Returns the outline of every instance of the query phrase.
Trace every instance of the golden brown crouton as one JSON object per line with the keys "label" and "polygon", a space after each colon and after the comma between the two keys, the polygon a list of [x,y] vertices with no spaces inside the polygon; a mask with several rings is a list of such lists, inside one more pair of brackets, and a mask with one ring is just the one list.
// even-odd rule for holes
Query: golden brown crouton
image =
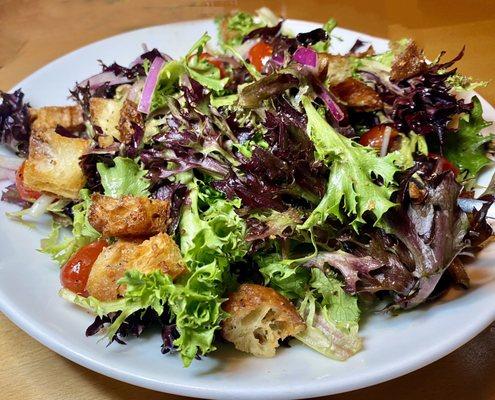
{"label": "golden brown crouton", "polygon": [[318,75],[324,80],[331,86],[335,85],[343,81],[347,78],[352,76],[352,68],[348,57],[340,55],[334,55],[326,53],[318,53]]}
{"label": "golden brown crouton", "polygon": [[24,184],[33,190],[47,192],[64,197],[73,199],[77,199],[80,190],[84,187],[85,181],[85,177],[79,163],[80,156],[87,151],[90,145],[90,140],[78,138],[70,138],[59,135],[53,130],[34,131],[30,137],[29,154],[24,166]]}
{"label": "golden brown crouton", "polygon": [[120,134],[120,138],[121,142],[126,143],[130,143],[134,135],[135,131],[140,129],[144,133],[144,122],[142,114],[137,110],[137,104],[129,100],[125,100],[122,108],[120,113],[120,117],[118,127]]}
{"label": "golden brown crouton", "polygon": [[427,66],[423,53],[417,46],[415,42],[411,41],[404,50],[395,56],[394,60],[391,67],[390,78],[391,81],[398,82],[417,75],[424,71]]}
{"label": "golden brown crouton", "polygon": [[100,128],[101,128],[103,134],[121,140],[120,134],[118,128],[122,106],[122,102],[117,100],[94,97],[90,99],[90,117],[92,124]]}
{"label": "golden brown crouton", "polygon": [[166,230],[168,224],[169,210],[169,201],[150,199],[144,197],[124,196],[120,198],[114,198],[96,193],[92,195],[92,203],[89,209],[88,218],[91,225],[104,236],[109,237],[119,237],[152,236]]}
{"label": "golden brown crouton", "polygon": [[63,107],[51,106],[52,107],[30,108],[29,112],[31,123],[31,129],[34,131],[41,130],[54,129],[59,125],[71,131],[83,130],[84,125],[82,110],[80,106],[67,106]]}
{"label": "golden brown crouton", "polygon": [[163,232],[141,243],[134,241],[120,240],[104,249],[98,257],[91,270],[86,287],[87,293],[101,301],[112,301],[125,294],[126,287],[116,282],[123,277],[128,270],[137,270],[147,274],[159,269],[174,279],[186,272],[187,269],[183,261],[178,247],[171,237]]}
{"label": "golden brown crouton", "polygon": [[224,322],[222,328],[222,334],[225,339],[233,343],[237,349],[261,357],[271,357],[275,355],[276,349],[279,345],[278,341],[289,336],[293,336],[305,330],[305,324],[295,308],[288,300],[273,289],[255,284],[242,284],[238,290],[230,295],[228,300],[224,303],[223,308],[230,316]]}
{"label": "golden brown crouton", "polygon": [[364,83],[354,78],[348,78],[334,86],[331,87],[332,92],[336,94],[339,99],[344,102],[347,106],[365,111],[372,111],[382,109],[383,104],[378,93]]}

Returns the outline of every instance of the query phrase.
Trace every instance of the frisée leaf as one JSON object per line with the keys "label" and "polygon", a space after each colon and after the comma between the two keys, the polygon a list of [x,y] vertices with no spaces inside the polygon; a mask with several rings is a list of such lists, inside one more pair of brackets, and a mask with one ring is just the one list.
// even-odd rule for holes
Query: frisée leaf
{"label": "fris\u00e9e leaf", "polygon": [[[352,218],[351,225],[357,231],[359,226],[365,222],[364,215],[367,211],[373,213],[378,223],[386,211],[395,205],[389,198],[396,189],[394,174],[398,169],[394,164],[395,154],[391,153],[385,157],[379,157],[372,149],[360,145],[336,132],[318,112],[311,103],[310,98],[304,97],[302,101],[308,118],[307,132],[315,146],[317,159],[321,160],[330,166],[330,173],[326,193],[321,201],[305,222],[301,225],[301,229],[308,229],[323,222],[331,216],[343,222],[345,214]],[[373,180],[379,177],[383,180],[383,184],[379,185]]]}
{"label": "fris\u00e9e leaf", "polygon": [[448,135],[446,140],[445,155],[449,161],[453,162],[464,174],[465,179],[475,178],[483,167],[487,165],[491,162],[487,156],[484,146],[493,139],[494,135],[482,135],[481,131],[492,124],[484,120],[482,114],[483,110],[480,101],[475,95],[472,99],[473,107],[472,111],[467,115],[461,118],[458,131]]}
{"label": "fris\u00e9e leaf", "polygon": [[81,189],[79,196],[83,200],[72,207],[73,221],[72,236],[62,237],[60,224],[53,222],[51,232],[47,238],[41,240],[41,244],[40,251],[50,255],[52,259],[63,266],[75,252],[86,245],[95,241],[101,236],[99,232],[94,229],[90,224],[88,220],[88,212],[91,202],[90,193],[88,189]]}
{"label": "fris\u00e9e leaf", "polygon": [[359,310],[356,297],[346,294],[342,288],[340,282],[333,276],[326,276],[322,271],[312,268],[310,285],[314,290],[308,292],[297,310],[305,320],[307,328],[304,332],[297,334],[296,338],[308,346],[328,357],[339,360],[345,360],[359,351],[362,346],[361,338],[357,335],[358,330]]}

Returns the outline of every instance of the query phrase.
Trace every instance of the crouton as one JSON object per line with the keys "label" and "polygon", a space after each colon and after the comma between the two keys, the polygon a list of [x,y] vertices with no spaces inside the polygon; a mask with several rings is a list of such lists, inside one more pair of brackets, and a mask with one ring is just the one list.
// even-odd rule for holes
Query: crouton
{"label": "crouton", "polygon": [[92,195],[92,201],[88,215],[89,223],[104,236],[109,237],[113,237],[152,236],[166,230],[168,223],[170,206],[169,201],[150,199],[144,197],[124,196],[118,199],[96,193]]}
{"label": "crouton", "polygon": [[87,293],[101,301],[112,301],[125,294],[126,289],[125,285],[120,285],[116,282],[124,276],[127,270],[137,270],[147,274],[159,269],[174,279],[185,273],[187,269],[183,261],[178,247],[171,237],[163,232],[143,242],[120,240],[104,249],[97,258],[91,270],[86,287]]}
{"label": "crouton", "polygon": [[91,141],[86,139],[78,138],[70,138],[59,135],[52,129],[40,131],[33,131],[30,138],[29,153],[28,158],[25,163],[24,172],[24,183],[32,190],[47,192],[70,199],[77,199],[79,192],[85,185],[85,177],[79,163],[79,159],[89,148]]}
{"label": "crouton", "polygon": [[365,111],[371,111],[380,110],[383,106],[383,104],[378,93],[366,84],[354,78],[346,78],[345,80],[330,88],[335,95],[348,106],[354,108]]}
{"label": "crouton", "polygon": [[271,357],[275,355],[276,349],[279,345],[279,340],[302,332],[305,328],[305,323],[293,305],[288,300],[273,289],[255,284],[242,284],[238,290],[230,295],[228,300],[224,303],[223,308],[230,315],[222,324],[222,334],[225,339],[233,343],[237,349],[261,357]]}
{"label": "crouton", "polygon": [[137,110],[137,104],[129,100],[125,100],[122,109],[121,109],[118,127],[121,142],[126,143],[130,143],[134,136],[135,130],[141,130],[141,132],[144,132],[144,122],[142,114]]}
{"label": "crouton", "polygon": [[427,65],[422,51],[417,46],[415,42],[411,41],[404,50],[395,56],[394,60],[391,67],[390,80],[394,82],[398,82],[417,75],[425,71]]}
{"label": "crouton", "polygon": [[68,106],[62,107],[50,106],[52,107],[32,108],[29,109],[29,113],[31,124],[31,130],[35,131],[53,129],[59,125],[71,131],[81,131],[84,127],[83,114],[80,106]]}
{"label": "crouton", "polygon": [[318,75],[324,80],[331,86],[335,85],[339,83],[352,76],[352,67],[348,57],[340,55],[334,55],[321,52],[323,53],[318,53],[318,66],[317,64]]}
{"label": "crouton", "polygon": [[123,102],[117,100],[94,97],[90,99],[90,107],[89,105],[91,123],[101,129],[103,135],[110,136],[119,140],[120,142],[121,138],[118,128]]}

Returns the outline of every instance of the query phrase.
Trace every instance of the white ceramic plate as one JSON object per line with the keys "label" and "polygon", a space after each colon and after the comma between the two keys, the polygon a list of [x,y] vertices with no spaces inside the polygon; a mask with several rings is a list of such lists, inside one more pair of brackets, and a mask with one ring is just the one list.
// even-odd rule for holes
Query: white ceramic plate
{"label": "white ceramic plate", "polygon": [[[229,345],[185,370],[178,357],[160,354],[160,339],[158,335],[146,335],[123,346],[116,344],[106,348],[106,342],[84,337],[85,328],[94,320],[91,316],[58,297],[58,267],[37,251],[40,238],[47,233],[47,229],[30,230],[3,217],[5,212],[15,210],[15,206],[2,203],[0,207],[0,310],[22,329],[52,350],[75,362],[100,373],[132,384],[170,393],[207,398],[234,399],[262,398],[287,399],[326,395],[361,388],[394,378],[424,366],[444,356],[468,341],[495,319],[495,247],[487,248],[471,268],[472,289],[461,296],[394,317],[386,315],[376,315],[363,322],[364,350],[344,363],[330,360],[299,344],[280,349],[273,359],[257,359],[233,350]],[[21,82],[17,87],[22,87],[33,106],[67,104],[68,91],[76,80],[80,81],[98,71],[97,58],[109,63],[115,60],[124,65],[141,53],[141,43],[160,48],[175,58],[184,54],[203,32],[216,33],[212,21],[194,21],[147,28],[123,34],[86,46],[51,63]],[[335,34],[343,40],[334,42],[337,51],[347,51],[358,37],[370,41],[378,51],[386,50],[386,41],[343,29],[336,29]],[[318,24],[290,20],[287,24],[295,33],[316,28]],[[484,101],[485,117],[495,121],[495,110]],[[487,172],[481,181],[487,182]]]}

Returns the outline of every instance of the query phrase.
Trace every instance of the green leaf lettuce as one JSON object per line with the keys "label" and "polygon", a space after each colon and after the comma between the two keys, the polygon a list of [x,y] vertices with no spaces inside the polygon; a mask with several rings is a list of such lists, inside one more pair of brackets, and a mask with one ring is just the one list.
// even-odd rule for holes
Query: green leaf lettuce
{"label": "green leaf lettuce", "polygon": [[[398,168],[394,163],[395,154],[391,153],[385,157],[379,157],[373,149],[362,146],[336,132],[316,110],[308,97],[303,97],[302,102],[308,118],[307,131],[315,146],[317,158],[329,165],[330,173],[326,193],[319,204],[300,228],[307,229],[322,223],[330,216],[344,222],[344,214],[351,218],[351,224],[356,231],[364,221],[364,214],[368,212],[373,213],[378,223],[384,213],[395,205],[389,198],[396,189],[394,175]],[[384,183],[380,185],[374,181],[379,176]]]}
{"label": "green leaf lettuce", "polygon": [[480,101],[475,95],[472,99],[473,107],[469,115],[460,118],[458,132],[447,135],[445,150],[445,155],[447,159],[455,164],[461,171],[462,176],[466,180],[475,178],[483,167],[491,163],[490,159],[486,155],[485,145],[489,142],[493,140],[493,135],[482,135],[481,131],[492,124],[484,120],[482,116],[483,111]]}

